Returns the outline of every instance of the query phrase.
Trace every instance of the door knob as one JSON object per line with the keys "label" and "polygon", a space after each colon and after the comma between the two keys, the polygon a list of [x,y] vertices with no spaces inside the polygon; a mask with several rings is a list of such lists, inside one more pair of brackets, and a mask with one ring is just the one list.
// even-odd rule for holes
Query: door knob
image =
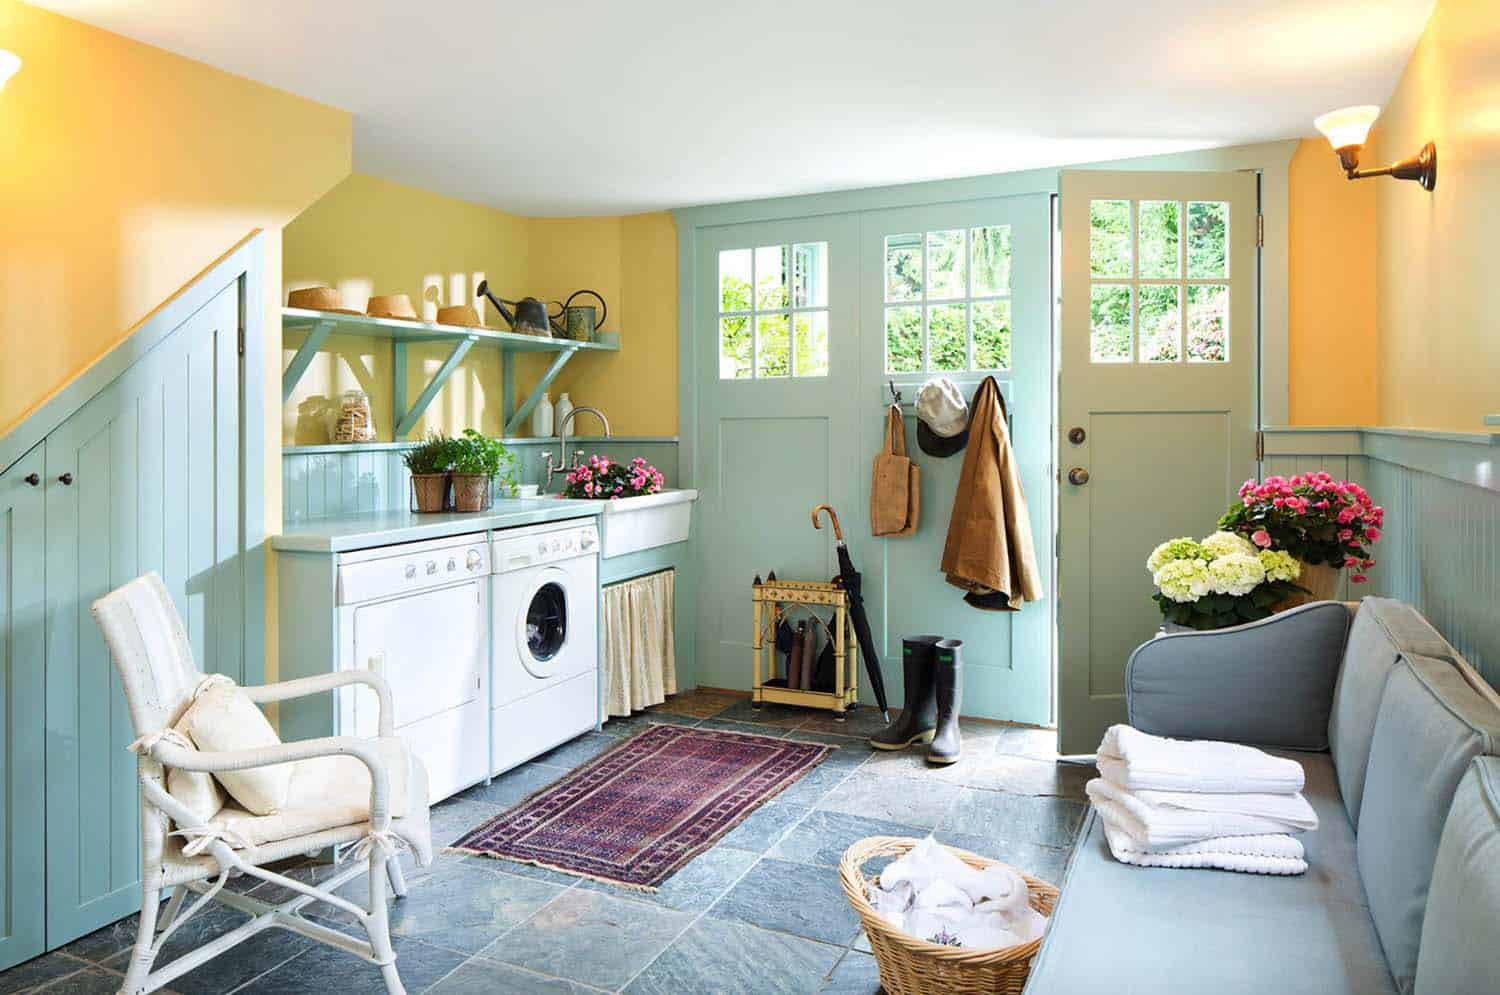
{"label": "door knob", "polygon": [[1090,478],[1088,470],[1082,467],[1073,467],[1068,472],[1067,477],[1069,482],[1076,486],[1081,486],[1087,484]]}
{"label": "door knob", "polygon": [[66,486],[70,486],[73,482],[73,474],[65,472],[58,477],[59,482]]}
{"label": "door knob", "polygon": [[36,472],[32,472],[23,478],[24,482],[29,485],[35,487],[40,485],[40,476]]}

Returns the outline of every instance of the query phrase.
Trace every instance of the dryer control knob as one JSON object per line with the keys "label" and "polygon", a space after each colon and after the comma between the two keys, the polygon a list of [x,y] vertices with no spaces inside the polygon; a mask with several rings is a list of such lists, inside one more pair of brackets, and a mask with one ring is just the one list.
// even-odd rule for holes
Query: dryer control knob
{"label": "dryer control knob", "polygon": [[472,572],[480,568],[482,560],[482,555],[479,550],[471,549],[467,552],[466,559],[466,569]]}
{"label": "dryer control knob", "polygon": [[437,563],[434,561],[428,561],[426,565],[426,573],[429,575],[433,575],[437,573]]}
{"label": "dryer control knob", "polygon": [[585,551],[592,549],[595,544],[595,540],[592,535],[584,534],[580,541],[580,548]]}
{"label": "dryer control knob", "polygon": [[407,579],[415,578],[417,574],[417,569],[415,564],[409,563],[405,567],[404,574]]}
{"label": "dryer control knob", "polygon": [[544,541],[539,544],[538,549],[539,554],[545,555],[548,550],[548,544]]}
{"label": "dryer control knob", "polygon": [[447,562],[447,571],[452,572],[457,569],[456,559],[451,556]]}

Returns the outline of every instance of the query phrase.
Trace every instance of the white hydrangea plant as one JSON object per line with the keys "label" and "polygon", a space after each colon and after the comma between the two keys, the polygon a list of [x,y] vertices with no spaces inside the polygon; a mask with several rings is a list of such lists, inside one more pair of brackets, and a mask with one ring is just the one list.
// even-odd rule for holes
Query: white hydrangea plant
{"label": "white hydrangea plant", "polygon": [[1167,621],[1199,629],[1221,628],[1269,616],[1276,606],[1303,589],[1293,583],[1300,575],[1301,565],[1290,553],[1280,550],[1259,550],[1240,535],[1220,530],[1199,541],[1187,536],[1170,539],[1156,546],[1145,561],[1158,592],[1153,596]]}

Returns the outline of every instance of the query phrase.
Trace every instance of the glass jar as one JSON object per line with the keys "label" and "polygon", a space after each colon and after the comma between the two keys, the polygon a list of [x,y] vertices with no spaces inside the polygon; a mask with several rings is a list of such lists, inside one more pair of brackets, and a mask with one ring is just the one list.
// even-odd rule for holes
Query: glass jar
{"label": "glass jar", "polygon": [[334,435],[335,441],[339,443],[353,443],[374,441],[375,435],[373,421],[368,397],[362,390],[354,389],[343,392]]}

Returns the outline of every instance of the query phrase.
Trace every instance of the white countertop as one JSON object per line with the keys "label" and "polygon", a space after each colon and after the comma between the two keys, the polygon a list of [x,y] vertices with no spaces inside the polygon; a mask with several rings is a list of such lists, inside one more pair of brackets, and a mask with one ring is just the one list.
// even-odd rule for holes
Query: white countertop
{"label": "white countertop", "polygon": [[405,510],[361,513],[323,518],[292,525],[270,540],[272,547],[281,552],[334,553],[496,529],[503,529],[571,518],[599,516],[603,502],[587,500],[570,500],[549,497],[530,499],[496,499],[490,511],[471,513],[446,512],[421,514]]}

